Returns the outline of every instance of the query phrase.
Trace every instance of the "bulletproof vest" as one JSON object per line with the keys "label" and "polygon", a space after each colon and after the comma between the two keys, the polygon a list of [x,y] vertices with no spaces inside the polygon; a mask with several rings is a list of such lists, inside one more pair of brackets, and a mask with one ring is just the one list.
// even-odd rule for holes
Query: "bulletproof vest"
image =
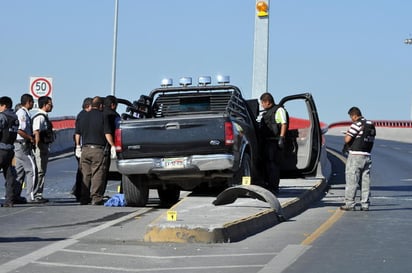
{"label": "bulletproof vest", "polygon": [[0,142],[2,143],[9,144],[13,144],[16,139],[19,125],[19,121],[16,117],[10,116],[4,113],[0,113],[0,114],[5,116],[7,119],[7,126],[0,131]]}
{"label": "bulletproof vest", "polygon": [[359,151],[366,152],[370,153],[372,150],[376,134],[376,130],[374,125],[373,122],[362,118],[361,123],[362,121],[362,126],[361,131],[363,131],[363,133],[356,136],[350,148],[350,150],[355,151]]}
{"label": "bulletproof vest", "polygon": [[48,118],[48,116],[42,113],[38,113],[32,117],[32,123],[33,125],[33,121],[37,116],[41,115],[44,116],[46,123],[45,130],[44,128],[41,132],[40,130],[40,141],[43,143],[47,144],[52,143],[55,139],[55,133],[54,133],[52,124]]}
{"label": "bulletproof vest", "polygon": [[[272,136],[276,137],[280,135],[281,128],[281,124],[280,123],[276,123],[275,118],[276,120],[276,111],[283,106],[279,105],[275,105],[266,111],[262,118],[264,122],[265,123],[261,125],[266,131],[266,128],[270,131],[265,133],[266,136]],[[285,109],[287,121],[287,124],[289,124],[289,117],[287,112]]]}

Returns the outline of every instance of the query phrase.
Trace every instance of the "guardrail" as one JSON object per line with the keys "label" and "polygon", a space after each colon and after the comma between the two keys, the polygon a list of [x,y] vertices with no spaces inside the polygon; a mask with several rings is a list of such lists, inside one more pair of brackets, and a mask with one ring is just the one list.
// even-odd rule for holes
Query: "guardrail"
{"label": "guardrail", "polygon": [[[387,120],[372,120],[374,123],[376,127],[380,127],[397,128],[412,128],[412,121],[404,120],[405,121]],[[341,127],[346,127],[350,126],[352,122],[350,121],[339,121],[341,122],[336,122],[328,125],[328,128]]]}
{"label": "guardrail", "polygon": [[72,152],[74,149],[74,140],[75,116],[64,116],[66,117],[49,118],[53,125],[53,127],[56,131],[56,139],[50,146],[50,155],[52,156],[68,152]]}

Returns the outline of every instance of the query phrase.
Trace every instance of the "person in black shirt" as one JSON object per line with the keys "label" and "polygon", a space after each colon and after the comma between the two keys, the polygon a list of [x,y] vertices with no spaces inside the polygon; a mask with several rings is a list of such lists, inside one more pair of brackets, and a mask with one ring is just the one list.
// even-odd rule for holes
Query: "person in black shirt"
{"label": "person in black shirt", "polygon": [[[78,162],[78,167],[76,175],[76,180],[72,188],[72,194],[75,196],[77,201],[80,201],[80,197],[81,193],[80,193],[82,181],[82,175],[80,161],[81,151],[81,147],[80,145],[75,147],[75,156]],[[86,112],[87,112],[91,110],[92,98],[88,97],[87,97],[83,100],[82,109],[78,114],[76,118],[75,124],[78,124]],[[74,139],[75,143],[77,142]]]}
{"label": "person in black shirt", "polygon": [[107,136],[111,139],[108,143],[105,154],[104,163],[106,171],[106,175],[104,181],[104,185],[102,195],[104,196],[106,190],[110,167],[111,161],[112,158],[116,158],[116,154],[114,145],[109,145],[109,142],[114,143],[114,139],[115,131],[117,124],[120,119],[120,115],[116,111],[118,105],[117,98],[112,95],[108,95],[104,100],[104,106],[103,113],[105,122],[105,126],[110,130],[110,136]]}
{"label": "person in black shirt", "polygon": [[97,96],[92,99],[92,109],[84,114],[75,129],[75,137],[76,147],[80,146],[80,140],[81,142],[81,152],[80,161],[83,178],[82,183],[80,200],[80,204],[83,205],[87,204],[91,201],[92,205],[103,205],[104,202],[102,192],[103,192],[105,175],[106,171],[104,163],[104,151],[107,144],[114,146],[114,144],[110,136],[110,128],[105,124],[103,112],[103,98]]}

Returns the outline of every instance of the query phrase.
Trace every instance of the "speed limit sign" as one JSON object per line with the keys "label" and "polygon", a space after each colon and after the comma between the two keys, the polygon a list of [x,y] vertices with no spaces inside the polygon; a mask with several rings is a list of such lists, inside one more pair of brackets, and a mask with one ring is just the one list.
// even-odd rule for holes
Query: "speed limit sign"
{"label": "speed limit sign", "polygon": [[52,83],[52,78],[48,77],[30,77],[30,91],[36,100],[37,99],[42,96],[47,96],[52,97],[52,88],[53,90]]}

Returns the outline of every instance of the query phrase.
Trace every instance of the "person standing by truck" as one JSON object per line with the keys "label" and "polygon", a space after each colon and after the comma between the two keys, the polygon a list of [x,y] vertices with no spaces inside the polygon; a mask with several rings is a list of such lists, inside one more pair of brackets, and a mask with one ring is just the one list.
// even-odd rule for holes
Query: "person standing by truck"
{"label": "person standing by truck", "polygon": [[[81,145],[77,146],[76,145],[76,141],[75,136],[74,134],[75,150],[75,157],[77,161],[78,165],[78,168],[76,174],[76,179],[74,184],[72,188],[72,193],[76,198],[77,201],[80,201],[81,191],[81,186],[83,177],[82,176],[80,161],[81,153]],[[79,123],[83,116],[92,109],[92,98],[90,97],[86,97],[83,101],[82,106],[82,110],[77,114],[75,124]]]}
{"label": "person standing by truck", "polygon": [[104,202],[102,193],[104,188],[105,171],[104,160],[104,150],[108,142],[112,147],[114,144],[109,136],[110,135],[110,131],[104,121],[103,108],[104,101],[102,97],[97,96],[92,99],[92,109],[84,114],[80,121],[76,123],[75,134],[76,148],[81,147],[80,163],[83,177],[82,182],[80,201],[80,205],[87,205],[91,201],[91,205],[104,205]]}
{"label": "person standing by truck", "polygon": [[103,197],[106,190],[110,167],[111,159],[116,157],[115,145],[111,145],[108,143],[114,143],[114,138],[116,126],[120,118],[120,116],[116,111],[118,104],[117,98],[112,95],[107,95],[104,100],[104,107],[103,112],[105,125],[110,132],[108,136],[109,140],[105,149],[104,166],[106,171],[105,176],[104,182],[104,186],[102,189],[102,195]]}
{"label": "person standing by truck", "polygon": [[285,109],[281,105],[276,105],[273,96],[269,93],[263,93],[260,97],[261,105],[264,110],[260,124],[260,131],[262,143],[264,163],[264,186],[273,193],[276,194],[279,192],[280,173],[280,165],[285,144],[285,138],[288,128],[288,115]]}

